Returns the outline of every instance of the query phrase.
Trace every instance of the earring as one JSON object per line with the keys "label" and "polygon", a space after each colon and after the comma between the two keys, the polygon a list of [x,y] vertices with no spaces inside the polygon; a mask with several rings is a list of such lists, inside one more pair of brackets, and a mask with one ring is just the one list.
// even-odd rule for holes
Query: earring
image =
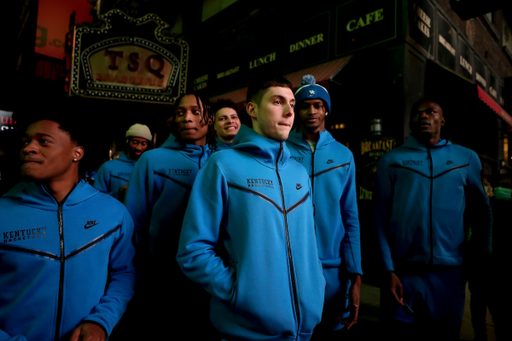
{"label": "earring", "polygon": [[75,159],[74,157],[73,162],[77,162],[78,161],[76,157]]}

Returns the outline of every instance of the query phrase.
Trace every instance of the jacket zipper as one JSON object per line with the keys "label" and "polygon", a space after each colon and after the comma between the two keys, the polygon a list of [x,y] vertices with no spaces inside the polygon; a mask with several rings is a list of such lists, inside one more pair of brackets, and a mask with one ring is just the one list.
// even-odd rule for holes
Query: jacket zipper
{"label": "jacket zipper", "polygon": [[[312,200],[314,212],[314,216],[316,216],[316,208],[314,202],[314,197],[315,199],[314,192],[314,183],[315,173],[314,168],[315,170],[314,164],[314,160],[316,148],[314,151],[308,141],[306,141],[306,142],[310,149],[312,153],[312,167],[311,184]],[[315,232],[316,230],[316,223],[315,225]]]}
{"label": "jacket zipper", "polygon": [[59,227],[60,249],[60,277],[59,282],[58,303],[57,318],[56,322],[55,337],[55,341],[59,340],[59,334],[61,324],[62,314],[63,293],[64,271],[65,258],[64,251],[63,220],[62,207],[62,203],[58,203],[58,223]]}
{"label": "jacket zipper", "polygon": [[[60,255],[59,259],[60,263],[60,270],[59,287],[58,298],[57,315],[55,331],[55,341],[59,341],[60,337],[59,338],[62,316],[63,295],[64,277],[64,267],[65,263],[64,242],[63,219],[63,205],[66,201],[70,194],[71,194],[78,184],[77,182],[71,190],[61,202],[58,202],[58,222],[59,228],[60,250]],[[48,190],[46,191],[53,197]]]}
{"label": "jacket zipper", "polygon": [[430,251],[430,265],[434,264],[433,263],[433,222],[432,224],[433,218],[433,183],[434,179],[433,174],[433,161],[430,148],[427,148],[429,160],[430,160],[430,195],[429,208],[430,210],[429,215],[430,219],[429,226]]}
{"label": "jacket zipper", "polygon": [[288,259],[290,267],[290,273],[291,277],[295,309],[296,313],[297,323],[297,334],[298,336],[301,320],[298,301],[298,299],[295,278],[294,268],[290,242],[288,226],[287,221],[287,214],[285,204],[284,194],[282,182],[279,173],[278,168],[278,164],[279,158],[282,152],[283,146],[281,141],[280,144],[280,148],[276,160],[276,172],[279,182],[282,200],[283,212],[285,227],[286,240],[287,242]]}
{"label": "jacket zipper", "polygon": [[205,152],[205,150],[204,146],[201,146],[202,150],[201,154],[199,158],[199,169],[201,169],[201,160]]}

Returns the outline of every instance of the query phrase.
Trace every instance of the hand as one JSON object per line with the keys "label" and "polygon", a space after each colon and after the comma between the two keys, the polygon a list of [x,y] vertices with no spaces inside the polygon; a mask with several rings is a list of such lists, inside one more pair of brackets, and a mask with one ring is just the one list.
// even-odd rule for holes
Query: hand
{"label": "hand", "polygon": [[106,341],[107,336],[105,332],[102,328],[97,325],[93,323],[88,323],[86,322],[79,325],[73,330],[69,341]]}
{"label": "hand", "polygon": [[404,305],[403,300],[403,287],[397,275],[393,272],[391,272],[390,275],[390,289],[391,293],[398,303],[403,306]]}
{"label": "hand", "polygon": [[119,187],[118,194],[121,202],[124,202],[124,200],[126,193],[128,184],[125,184],[125,185],[120,188]]}
{"label": "hand", "polygon": [[349,289],[349,303],[348,308],[351,314],[347,318],[337,317],[342,321],[341,323],[347,326],[347,330],[351,328],[355,324],[357,323],[360,301],[361,277],[359,274],[354,274],[351,279],[351,285]]}

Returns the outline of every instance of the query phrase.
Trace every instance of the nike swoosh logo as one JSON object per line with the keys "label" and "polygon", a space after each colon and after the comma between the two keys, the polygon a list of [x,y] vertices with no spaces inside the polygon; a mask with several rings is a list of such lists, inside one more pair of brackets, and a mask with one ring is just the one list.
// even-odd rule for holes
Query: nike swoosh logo
{"label": "nike swoosh logo", "polygon": [[296,184],[296,189],[299,190],[303,187],[299,184]]}
{"label": "nike swoosh logo", "polygon": [[328,159],[327,164],[331,164],[335,161],[332,160],[329,160]]}
{"label": "nike swoosh logo", "polygon": [[84,225],[84,229],[88,229],[94,226],[100,224],[95,221],[89,221]]}

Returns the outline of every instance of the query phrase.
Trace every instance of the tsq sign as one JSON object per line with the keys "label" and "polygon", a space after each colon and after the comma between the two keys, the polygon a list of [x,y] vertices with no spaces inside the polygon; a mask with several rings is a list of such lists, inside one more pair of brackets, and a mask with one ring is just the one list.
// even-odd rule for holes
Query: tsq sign
{"label": "tsq sign", "polygon": [[78,96],[150,102],[156,103],[173,104],[178,97],[185,92],[188,60],[188,45],[184,40],[163,36],[162,30],[169,26],[156,15],[149,14],[141,18],[135,19],[130,17],[118,10],[113,10],[99,17],[105,24],[103,28],[78,27],[75,31],[71,77],[70,92]]}

